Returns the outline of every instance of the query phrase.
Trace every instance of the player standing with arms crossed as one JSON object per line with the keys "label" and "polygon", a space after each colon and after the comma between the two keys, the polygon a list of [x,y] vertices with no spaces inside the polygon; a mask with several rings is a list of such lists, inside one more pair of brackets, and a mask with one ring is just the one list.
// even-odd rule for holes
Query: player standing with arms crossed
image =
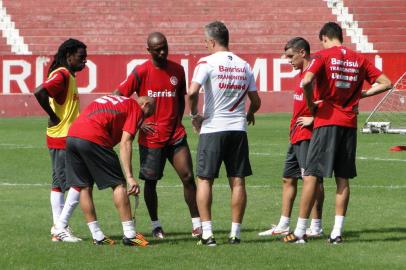
{"label": "player standing with arms crossed", "polygon": [[166,38],[162,33],[154,32],[148,36],[147,49],[151,56],[151,60],[147,60],[144,64],[137,66],[125,81],[121,83],[114,93],[129,97],[135,92],[138,96],[148,96],[156,98],[156,113],[145,121],[141,128],[139,136],[140,158],[140,179],[145,180],[144,197],[152,223],[152,235],[157,238],[164,238],[165,234],[158,217],[158,198],[156,189],[157,183],[163,176],[163,172],[167,158],[181,179],[183,185],[184,195],[192,220],[192,236],[196,237],[201,235],[201,223],[196,202],[196,185],[194,179],[192,162],[185,129],[182,124],[182,119],[185,107],[186,84],[184,70],[182,66],[168,59],[168,44]]}
{"label": "player standing with arms crossed", "polygon": [[[316,53],[303,78],[303,86],[307,104],[309,109],[314,115],[314,129],[308,152],[306,169],[304,175],[304,182],[301,196],[299,216],[295,231],[284,238],[284,242],[303,243],[307,242],[305,236],[307,220],[314,202],[317,180],[321,177],[332,177],[333,170],[336,181],[335,220],[333,229],[328,239],[328,243],[337,244],[343,243],[342,234],[343,224],[347,209],[350,195],[349,179],[354,178],[356,174],[355,158],[356,154],[357,119],[357,110],[360,99],[378,94],[388,90],[392,87],[390,80],[368,60],[362,55],[357,53],[342,45],[343,39],[341,26],[334,22],[328,22],[320,30],[319,37],[324,49]],[[364,80],[373,85],[368,91],[361,91]],[[313,95],[323,102],[317,104],[313,103]],[[313,80],[315,85],[313,92]]]}
{"label": "player standing with arms crossed", "polygon": [[52,166],[52,187],[50,197],[53,219],[53,225],[51,229],[51,236],[53,241],[77,242],[81,240],[73,235],[68,225],[68,220],[79,202],[79,195],[80,189],[77,187],[70,188],[65,202],[64,196],[66,181],[65,173],[66,137],[71,124],[79,114],[79,99],[75,76],[76,72],[79,72],[85,68],[87,53],[85,44],[75,39],[68,39],[60,45],[48,72],[48,79],[35,90],[35,96],[39,104],[49,116],[48,127],[46,131],[47,145],[51,156]]}

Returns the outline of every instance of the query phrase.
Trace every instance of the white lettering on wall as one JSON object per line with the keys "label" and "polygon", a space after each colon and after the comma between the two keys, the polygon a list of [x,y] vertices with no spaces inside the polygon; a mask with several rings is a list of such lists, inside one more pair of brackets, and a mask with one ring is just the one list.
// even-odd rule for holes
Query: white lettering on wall
{"label": "white lettering on wall", "polygon": [[89,71],[89,82],[88,86],[84,87],[78,87],[78,92],[81,93],[91,93],[97,86],[97,67],[95,63],[90,60],[87,60],[86,65],[88,67]]}
{"label": "white lettering on wall", "polygon": [[41,56],[36,58],[36,75],[35,73],[36,78],[35,83],[35,87],[37,87],[43,83],[44,79],[44,67],[49,61],[50,63],[50,59],[49,57],[45,57]]}
{"label": "white lettering on wall", "polygon": [[[27,85],[25,81],[26,78],[31,75],[31,64],[26,61],[22,60],[4,60],[3,63],[3,94],[10,94],[11,92],[11,81],[16,81],[21,92],[26,94],[30,93],[30,92]],[[18,66],[22,67],[23,71],[19,74],[11,74],[11,67],[15,66],[13,67]]]}
{"label": "white lettering on wall", "polygon": [[255,81],[257,81],[259,75],[259,91],[265,92],[268,91],[268,87],[267,76],[268,78],[267,71],[267,59],[265,58],[257,58],[254,64],[253,68],[253,72]]}
{"label": "white lettering on wall", "polygon": [[296,76],[299,72],[299,70],[296,70],[292,69],[292,71],[288,72],[282,72],[281,70],[281,66],[286,64],[290,65],[288,61],[290,61],[287,59],[286,59],[277,58],[273,59],[274,72],[273,89],[276,93],[282,90],[281,85],[281,79],[284,78],[292,78]]}

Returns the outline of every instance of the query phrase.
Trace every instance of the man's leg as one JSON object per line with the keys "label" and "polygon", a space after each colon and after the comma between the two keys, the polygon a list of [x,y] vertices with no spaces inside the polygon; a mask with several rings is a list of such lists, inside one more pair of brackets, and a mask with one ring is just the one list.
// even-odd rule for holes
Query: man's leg
{"label": "man's leg", "polygon": [[312,219],[311,222],[310,227],[306,232],[307,236],[320,236],[323,234],[322,225],[322,212],[324,200],[324,187],[322,182],[317,183],[315,202],[311,211],[311,215]]}
{"label": "man's leg", "polygon": [[312,208],[314,204],[317,185],[317,177],[313,176],[304,176],[303,182],[303,186],[301,196],[299,210],[299,216],[296,228],[294,232],[295,236],[301,238],[305,235],[307,226],[307,221],[309,217]]}
{"label": "man's leg", "polygon": [[177,173],[181,180],[183,185],[184,197],[186,203],[187,203],[192,220],[192,224],[193,228],[192,235],[197,236],[201,234],[201,222],[197,206],[196,197],[196,186],[193,173],[193,168],[192,161],[189,149],[187,145],[181,146],[175,149],[173,155],[169,157],[170,161]]}
{"label": "man's leg", "polygon": [[247,196],[245,186],[245,178],[239,177],[229,177],[229,183],[231,190],[231,199],[232,221],[232,226],[230,236],[230,238],[234,238],[240,239],[240,232],[247,201]]}
{"label": "man's leg", "polygon": [[[94,245],[95,244],[103,244],[106,239],[108,239],[104,234],[100,228],[97,219],[96,211],[94,206],[92,193],[93,189],[92,187],[85,187],[81,189],[80,194],[80,205],[82,210],[84,214],[85,219],[90,230],[92,235]],[[113,242],[110,244],[114,244],[114,240]]]}
{"label": "man's leg", "polygon": [[196,196],[197,204],[201,219],[203,232],[202,237],[203,239],[207,239],[213,236],[212,223],[211,215],[212,195],[212,191],[213,179],[210,179],[201,177],[197,177],[197,191]]}
{"label": "man's leg", "polygon": [[339,236],[341,237],[342,233],[343,225],[349,201],[350,195],[349,179],[338,177],[336,177],[336,182],[337,188],[336,192],[335,213],[335,221],[333,229],[330,236],[330,239],[334,239],[333,240]]}

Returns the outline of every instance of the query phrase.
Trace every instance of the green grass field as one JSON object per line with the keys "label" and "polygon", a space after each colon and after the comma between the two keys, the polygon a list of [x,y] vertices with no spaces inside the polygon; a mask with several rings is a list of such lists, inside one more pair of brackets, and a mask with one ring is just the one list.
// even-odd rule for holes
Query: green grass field
{"label": "green grass field", "polygon": [[[214,231],[219,245],[214,248],[196,246],[196,240],[190,237],[191,224],[180,183],[171,167],[167,166],[164,177],[158,187],[160,219],[168,236],[164,241],[152,241],[149,248],[137,248],[125,247],[120,244],[112,247],[96,247],[92,245],[90,234],[79,207],[70,222],[77,235],[85,240],[79,244],[51,243],[49,234],[51,219],[49,200],[50,174],[50,160],[45,144],[45,118],[28,118],[0,119],[0,269],[206,269],[402,269],[406,267],[406,152],[392,153],[388,151],[390,146],[406,144],[406,137],[402,135],[358,134],[358,177],[352,181],[351,198],[344,233],[345,244],[338,246],[327,245],[325,238],[310,241],[305,245],[286,245],[273,238],[260,238],[256,234],[278,221],[280,215],[281,197],[281,177],[288,140],[287,133],[290,114],[258,115],[256,126],[249,128],[251,159],[254,175],[247,179],[248,205],[243,226],[242,243],[238,246],[231,246],[225,243],[231,225],[229,205],[229,187],[223,171],[215,182],[213,209]],[[95,189],[95,201],[101,226],[104,232],[116,239],[120,239],[122,231],[118,215],[113,206],[110,190],[100,192]],[[325,179],[326,197],[324,215],[324,231],[330,232],[334,218],[334,200],[335,184],[332,179]],[[144,203],[142,199],[137,212],[137,230],[150,237],[150,222]],[[194,157],[196,148],[197,136],[191,132],[189,121],[185,121],[189,134],[189,142]],[[291,225],[296,225],[297,207],[295,203]],[[138,171],[138,154],[135,154],[134,167]]]}

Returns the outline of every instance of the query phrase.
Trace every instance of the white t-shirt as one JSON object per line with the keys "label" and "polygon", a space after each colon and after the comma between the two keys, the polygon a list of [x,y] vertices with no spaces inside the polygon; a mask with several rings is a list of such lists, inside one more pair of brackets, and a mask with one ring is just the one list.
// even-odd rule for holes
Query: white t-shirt
{"label": "white t-shirt", "polygon": [[192,81],[198,83],[204,87],[204,103],[203,112],[206,119],[203,123],[200,133],[210,133],[222,131],[246,131],[246,122],[245,103],[248,91],[257,91],[253,74],[248,63],[236,55],[231,52],[221,51],[200,59],[195,69]]}

